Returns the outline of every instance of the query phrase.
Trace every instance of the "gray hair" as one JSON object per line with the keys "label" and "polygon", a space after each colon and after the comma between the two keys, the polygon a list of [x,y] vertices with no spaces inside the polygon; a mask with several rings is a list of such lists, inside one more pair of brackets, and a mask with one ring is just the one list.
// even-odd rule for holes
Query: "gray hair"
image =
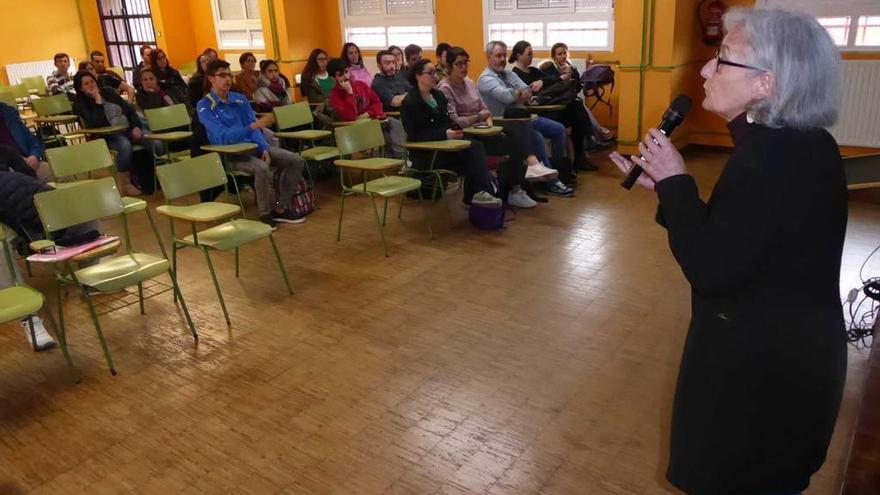
{"label": "gray hair", "polygon": [[771,95],[766,98],[752,102],[746,108],[753,121],[772,127],[791,127],[799,129],[830,127],[836,122],[841,101],[840,54],[827,31],[809,14],[773,9],[732,8],[723,16],[724,26],[727,33],[742,26],[749,46],[750,56],[748,63],[766,69],[775,76],[775,86]]}
{"label": "gray hair", "polygon": [[494,40],[489,42],[486,46],[486,55],[491,56],[493,52],[496,47],[500,46],[506,51],[508,47],[505,42],[498,40]]}

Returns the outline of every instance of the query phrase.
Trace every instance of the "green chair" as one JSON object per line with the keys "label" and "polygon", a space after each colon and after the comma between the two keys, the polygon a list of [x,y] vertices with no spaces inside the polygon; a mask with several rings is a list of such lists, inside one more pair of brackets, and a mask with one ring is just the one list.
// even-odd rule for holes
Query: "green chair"
{"label": "green chair", "polygon": [[[318,146],[314,143],[330,136],[331,132],[327,130],[313,130],[314,120],[309,102],[302,102],[273,108],[278,131],[274,135],[283,141],[285,149],[291,149],[289,141],[298,141],[297,151],[306,162],[306,170],[309,180],[314,188],[314,180],[307,162],[312,161],[320,162],[339,157],[340,153],[338,148],[329,146]],[[309,129],[290,131],[285,130],[309,125]],[[307,149],[304,145],[307,141],[310,145]],[[317,193],[316,195],[316,208],[317,206]]]}
{"label": "green chair", "polygon": [[[79,175],[86,174],[90,177],[92,172],[104,169],[111,169],[116,165],[104,139],[97,139],[85,143],[46,149],[46,156],[55,178],[75,178]],[[159,235],[146,201],[138,198],[125,196],[122,199],[125,215],[141,211],[145,212],[155,236],[159,240]],[[72,182],[60,182],[52,185],[58,188],[65,188],[77,184],[77,180]],[[168,257],[164,247],[160,240],[159,246],[163,256]],[[126,228],[126,244],[131,245]]]}
{"label": "green chair", "polygon": [[[11,287],[0,289],[0,322],[6,322],[18,320],[34,314],[44,307],[45,300],[42,294],[23,283],[14,261],[14,258],[10,243],[15,237],[14,232],[4,224],[0,223],[0,236],[2,236],[2,248],[5,263],[13,283]],[[64,333],[56,323],[52,313],[47,306],[45,312],[52,329],[57,333],[58,341],[65,359],[72,372],[76,371],[69,353]],[[37,341],[32,321],[28,321],[32,342]]]}
{"label": "green chair", "polygon": [[[384,227],[387,219],[388,199],[394,196],[400,196],[401,200],[398,218],[401,218],[404,200],[407,192],[416,190],[421,200],[421,180],[400,175],[401,168],[404,164],[403,160],[378,156],[358,159],[336,159],[333,164],[342,169],[340,173],[341,197],[337,236],[337,242],[341,239],[342,222],[346,196],[363,195],[370,198],[379,230],[385,256],[389,256],[384,234]],[[377,149],[381,151],[385,143],[380,122],[373,120],[365,120],[352,125],[339,127],[334,130],[337,146],[341,155],[350,157],[355,153],[362,153]],[[359,173],[361,182],[350,185],[346,183],[346,171],[350,173]],[[375,200],[376,196],[385,200],[382,218],[380,220]],[[380,177],[371,179],[371,174],[380,174]],[[429,233],[432,233],[430,223],[427,221]]]}
{"label": "green chair", "polygon": [[125,79],[125,73],[123,68],[116,66],[111,66],[106,69],[115,73],[124,79]]}
{"label": "green chair", "polygon": [[45,79],[40,75],[22,78],[19,83],[22,84],[28,89],[29,93],[44,95],[47,93],[47,88]]}
{"label": "green chair", "polygon": [[13,107],[17,106],[16,97],[13,95],[12,88],[7,86],[8,87],[0,87],[0,102],[2,102]]}
{"label": "green chair", "polygon": [[[70,132],[70,126],[76,129],[78,122],[78,117],[73,114],[73,109],[70,100],[66,94],[60,94],[52,96],[37,98],[32,100],[33,109],[37,116],[34,120],[38,125],[45,125],[52,126],[60,132],[58,141],[66,144],[70,140],[84,137],[84,134],[77,132]],[[68,127],[67,132],[61,133],[61,126]]]}
{"label": "green chair", "polygon": [[185,77],[191,76],[197,72],[197,66],[196,62],[191,61],[181,64],[178,68],[179,72]]}
{"label": "green chair", "polygon": [[[191,119],[185,104],[177,104],[170,106],[153,109],[149,109],[144,111],[150,133],[145,135],[145,139],[162,142],[165,147],[166,152],[163,157],[154,153],[154,167],[163,164],[189,158],[191,150],[187,149],[176,151],[171,151],[171,144],[190,140],[193,135],[190,129]],[[169,129],[178,129],[186,127],[186,130],[169,131]]]}
{"label": "green chair", "polygon": [[[447,169],[435,168],[439,153],[459,152],[470,147],[470,141],[466,140],[448,139],[449,140],[414,142],[405,142],[404,147],[409,151],[426,151],[432,154],[431,160],[427,169],[417,169],[413,167],[407,169],[406,174],[418,177],[431,188],[431,200],[435,201],[439,198],[446,198],[446,189],[444,184],[458,180],[457,184],[463,189],[463,179],[459,180],[457,173]],[[448,179],[444,180],[445,175]]]}
{"label": "green chair", "polygon": [[[172,235],[172,264],[176,274],[177,250],[187,247],[202,248],[227,325],[231,323],[216,273],[210,255],[210,250],[225,251],[234,250],[235,260],[235,277],[239,278],[239,248],[248,243],[268,237],[270,241],[280,270],[289,293],[293,292],[282,258],[272,235],[272,228],[264,223],[243,218],[232,218],[242,213],[240,207],[233,204],[216,202],[176,205],[171,202],[223,184],[228,181],[218,153],[210,153],[193,159],[167,164],[156,170],[168,204],[157,207],[157,212],[169,218]],[[175,229],[175,220],[189,222],[191,234],[180,238]],[[218,225],[202,230],[197,230],[197,224],[209,224],[221,221]]]}
{"label": "green chair", "polygon": [[[242,218],[246,217],[238,181],[238,177],[252,177],[250,173],[243,171],[229,169],[227,155],[250,154],[257,150],[258,146],[254,143],[236,143],[238,144],[214,145],[204,145],[199,148],[208,153],[217,153],[220,155],[222,164],[226,174],[232,181],[237,199],[241,208]],[[225,187],[227,196],[231,194],[227,180]]]}
{"label": "green chair", "polygon": [[[197,344],[198,336],[171,266],[166,257],[134,251],[132,245],[128,242],[125,254],[105,257],[101,263],[77,268],[70,259],[55,263],[57,284],[59,293],[60,335],[64,333],[64,320],[60,294],[62,286],[78,286],[87,302],[90,314],[111,374],[115,375],[116,371],[92,299],[91,292],[112,293],[137,284],[139,296],[141,314],[144,314],[143,295],[143,282],[167,272],[171,278],[174,294],[180,301],[188,327]],[[49,242],[54,232],[79,224],[111,217],[120,217],[122,222],[125,238],[129,238],[128,225],[125,207],[112,177],[83,182],[75,185],[36,194],[33,199]],[[161,246],[161,241],[157,234],[156,240]]]}

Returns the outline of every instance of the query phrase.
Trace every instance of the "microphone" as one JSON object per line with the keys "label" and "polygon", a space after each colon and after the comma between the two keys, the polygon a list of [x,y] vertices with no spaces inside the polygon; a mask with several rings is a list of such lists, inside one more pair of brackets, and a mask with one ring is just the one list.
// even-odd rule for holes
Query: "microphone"
{"label": "microphone", "polygon": [[[682,94],[675,98],[663,115],[661,123],[658,128],[665,136],[670,136],[673,131],[682,121],[691,108],[692,104],[691,98]],[[635,164],[630,170],[625,179],[621,182],[621,186],[628,190],[632,188],[643,171],[641,166]]]}

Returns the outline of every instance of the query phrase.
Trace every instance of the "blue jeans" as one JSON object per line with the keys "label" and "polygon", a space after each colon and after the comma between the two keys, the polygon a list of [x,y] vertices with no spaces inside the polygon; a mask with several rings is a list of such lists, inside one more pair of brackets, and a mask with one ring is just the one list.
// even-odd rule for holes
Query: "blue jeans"
{"label": "blue jeans", "polygon": [[116,152],[116,163],[118,172],[130,172],[133,164],[133,153],[131,140],[127,133],[116,133],[104,137],[109,149]]}
{"label": "blue jeans", "polygon": [[531,150],[542,163],[551,168],[552,163],[548,158],[546,154],[546,148],[544,144],[544,137],[551,140],[552,153],[554,158],[561,158],[565,155],[566,145],[566,134],[564,125],[549,119],[543,117],[539,117],[531,123],[531,129],[536,132],[530,132],[530,146]]}

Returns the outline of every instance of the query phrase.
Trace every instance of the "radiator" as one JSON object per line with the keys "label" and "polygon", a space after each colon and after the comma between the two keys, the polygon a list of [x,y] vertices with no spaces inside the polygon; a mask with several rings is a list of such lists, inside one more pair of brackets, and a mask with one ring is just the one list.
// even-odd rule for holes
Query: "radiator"
{"label": "radiator", "polygon": [[[52,59],[44,61],[38,61],[6,65],[7,78],[10,85],[18,84],[22,78],[39,75],[46,79],[55,69],[54,63]],[[75,61],[71,59],[71,67],[74,68]]]}
{"label": "radiator", "polygon": [[842,105],[837,124],[829,130],[836,139],[840,145],[875,147],[880,147],[880,60],[844,60],[842,64],[842,78],[843,98]]}

